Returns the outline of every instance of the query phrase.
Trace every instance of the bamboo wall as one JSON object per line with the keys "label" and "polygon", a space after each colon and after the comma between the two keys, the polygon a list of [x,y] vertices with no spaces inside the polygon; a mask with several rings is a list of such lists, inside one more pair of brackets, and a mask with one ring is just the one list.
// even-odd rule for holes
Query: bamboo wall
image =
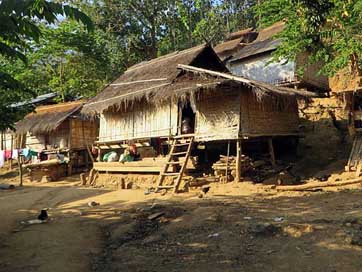
{"label": "bamboo wall", "polygon": [[298,133],[299,120],[297,102],[295,97],[284,97],[280,98],[267,96],[262,97],[260,102],[252,91],[249,90],[242,93],[241,100],[241,135],[246,136],[262,136],[285,135],[294,134]]}
{"label": "bamboo wall", "polygon": [[33,134],[28,132],[26,136],[26,147],[32,149],[36,151],[40,151],[46,149],[56,149],[54,148],[66,149],[70,148],[75,149],[85,149],[87,142],[90,146],[95,140],[98,135],[98,126],[97,122],[93,121],[84,121],[76,119],[68,119],[61,124],[56,130],[46,134],[41,133],[37,134]]}
{"label": "bamboo wall", "polygon": [[169,136],[170,133],[174,135],[177,133],[178,109],[176,104],[166,103],[156,106],[145,103],[139,103],[127,111],[108,111],[102,114],[100,119],[99,142],[105,141],[124,140],[134,138]]}
{"label": "bamboo wall", "polygon": [[29,148],[36,151],[40,151],[44,149],[45,147],[45,136],[43,135],[38,135],[40,134],[33,135],[29,132],[27,132],[26,137],[26,148]]}
{"label": "bamboo wall", "polygon": [[88,146],[90,146],[96,141],[98,134],[98,122],[96,121],[84,120],[75,119],[71,119],[70,121],[71,133],[70,139],[71,143],[71,148],[76,149],[84,149]]}
{"label": "bamboo wall", "polygon": [[32,149],[36,151],[40,151],[44,149],[50,149],[55,148],[65,149],[69,147],[69,120],[65,120],[55,131],[53,131],[47,134],[43,133],[37,133],[35,134],[28,132],[26,136],[26,147]]}
{"label": "bamboo wall", "polygon": [[214,92],[209,95],[200,95],[200,98],[197,102],[197,106],[195,130],[195,139],[208,141],[215,140],[236,139],[238,138],[240,109],[239,94],[236,92],[225,92],[219,89],[218,92]]}

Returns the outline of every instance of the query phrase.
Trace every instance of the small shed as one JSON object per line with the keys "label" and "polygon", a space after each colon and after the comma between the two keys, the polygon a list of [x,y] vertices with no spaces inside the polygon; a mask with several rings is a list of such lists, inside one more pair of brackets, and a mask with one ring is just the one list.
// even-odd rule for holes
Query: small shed
{"label": "small shed", "polygon": [[138,64],[130,68],[85,105],[82,112],[89,115],[100,116],[99,138],[96,143],[100,153],[98,161],[94,163],[94,169],[101,171],[111,171],[120,172],[137,171],[135,166],[139,165],[138,171],[160,172],[165,162],[160,162],[156,156],[163,152],[140,152],[142,161],[127,163],[112,163],[102,162],[101,154],[114,150],[120,154],[127,145],[136,144],[140,150],[151,148],[155,151],[160,150],[159,145],[168,147],[171,138],[182,136],[183,121],[188,119],[189,131],[198,147],[193,154],[198,154],[199,160],[211,160],[209,155],[214,152],[224,152],[226,143],[232,143],[237,149],[230,151],[235,155],[242,145],[246,147],[250,139],[271,142],[273,138],[295,138],[300,135],[298,129],[299,122],[296,96],[302,93],[293,89],[275,86],[231,75],[210,46],[203,45],[183,51],[177,52],[149,61]]}
{"label": "small shed", "polygon": [[[243,77],[267,83],[302,88],[306,88],[315,91],[320,91],[324,92],[329,90],[328,78],[317,73],[321,67],[321,63],[306,65],[307,53],[301,54],[297,57],[296,61],[289,61],[283,60],[276,62],[273,58],[272,54],[283,41],[275,36],[284,29],[285,24],[282,20],[258,32],[255,39],[248,43],[238,43],[237,39],[232,42],[228,41],[216,46],[215,50],[224,61],[231,73]],[[298,75],[299,69],[303,69],[304,73],[302,77]],[[225,47],[229,50],[219,50]]]}
{"label": "small shed", "polygon": [[83,167],[87,167],[91,161],[89,149],[96,138],[98,133],[98,124],[97,120],[90,120],[79,114],[85,101],[77,101],[73,102],[63,103],[52,105],[40,106],[35,109],[35,111],[29,114],[22,120],[16,124],[16,133],[18,137],[22,137],[23,148],[36,152],[39,156],[30,158],[28,168],[45,168],[42,166],[59,165],[65,166],[63,172],[60,176],[67,174],[71,174],[73,170],[77,171]]}
{"label": "small shed", "polygon": [[342,101],[343,101],[349,134],[353,139],[353,143],[349,159],[346,166],[346,171],[355,170],[359,167],[361,172],[362,167],[362,77],[352,72],[350,68],[345,68],[337,73],[336,75],[330,78],[330,85],[332,94]]}

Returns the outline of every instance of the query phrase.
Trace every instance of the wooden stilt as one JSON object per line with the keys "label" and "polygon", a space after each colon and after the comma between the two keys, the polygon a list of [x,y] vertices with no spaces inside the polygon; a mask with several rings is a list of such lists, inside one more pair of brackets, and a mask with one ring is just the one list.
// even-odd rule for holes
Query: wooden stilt
{"label": "wooden stilt", "polygon": [[101,162],[101,148],[98,146],[97,145],[98,153],[97,158],[97,162]]}
{"label": "wooden stilt", "polygon": [[23,185],[23,175],[22,160],[22,156],[19,155],[18,157],[18,161],[19,175],[19,186],[22,187]]}
{"label": "wooden stilt", "polygon": [[270,138],[272,137],[268,138],[269,154],[270,152],[271,162],[272,166],[275,166],[276,164],[276,162],[274,150],[272,138]]}
{"label": "wooden stilt", "polygon": [[69,150],[68,155],[69,159],[68,166],[68,176],[71,176],[72,174],[72,162],[73,164],[72,157],[72,152],[73,151]]}
{"label": "wooden stilt", "polygon": [[227,147],[227,151],[226,166],[226,170],[225,168],[226,172],[225,174],[226,178],[226,182],[228,182],[229,181],[228,176],[229,178],[228,172],[229,168],[229,164],[230,148],[230,141],[229,139]]}
{"label": "wooden stilt", "polygon": [[242,146],[242,140],[238,139],[236,143],[236,176],[234,182],[240,182],[241,178],[241,164]]}

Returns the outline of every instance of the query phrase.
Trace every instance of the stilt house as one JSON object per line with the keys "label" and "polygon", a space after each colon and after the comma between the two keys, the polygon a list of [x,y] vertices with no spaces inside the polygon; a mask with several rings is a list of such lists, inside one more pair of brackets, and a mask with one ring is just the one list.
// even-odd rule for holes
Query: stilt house
{"label": "stilt house", "polygon": [[[288,137],[298,137],[298,112],[296,98],[297,90],[278,87],[230,75],[227,69],[210,46],[203,45],[183,51],[173,53],[133,66],[86,104],[82,111],[86,114],[100,117],[99,139],[96,144],[100,152],[98,159],[94,164],[94,170],[110,172],[125,172],[132,171],[165,173],[168,165],[180,162],[170,162],[171,157],[181,155],[180,161],[187,160],[189,155],[197,154],[200,163],[210,160],[212,156],[225,151],[225,144],[230,143],[235,147],[231,152],[240,158],[242,148],[246,147],[249,141]],[[122,153],[123,148],[136,143],[142,160],[126,163],[112,162],[114,163],[102,162],[102,154],[111,150]],[[155,157],[163,151],[163,146],[169,147],[170,156],[162,158]],[[187,145],[187,151],[174,153],[176,147],[183,144]],[[184,135],[183,126],[185,120],[188,120],[188,134]],[[141,152],[145,148],[162,150],[154,153]],[[169,140],[184,138],[184,142]],[[188,166],[182,165],[181,171]]]}
{"label": "stilt house", "polygon": [[16,132],[18,136],[22,138],[22,147],[30,150],[39,155],[30,159],[27,165],[28,168],[40,170],[41,175],[46,175],[45,169],[51,168],[50,175],[53,180],[65,175],[81,169],[83,167],[87,167],[91,160],[88,150],[96,139],[98,132],[98,122],[95,120],[89,120],[80,115],[81,108],[83,107],[84,101],[71,102],[37,107],[34,112],[29,114],[22,120],[16,124]]}

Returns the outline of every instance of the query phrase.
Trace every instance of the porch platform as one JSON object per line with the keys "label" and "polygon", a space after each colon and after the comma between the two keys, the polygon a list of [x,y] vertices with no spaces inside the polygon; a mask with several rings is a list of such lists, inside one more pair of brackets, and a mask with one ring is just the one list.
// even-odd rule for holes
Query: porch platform
{"label": "porch platform", "polygon": [[[94,163],[92,168],[100,172],[104,172],[135,173],[158,173],[162,170],[164,166],[167,161],[167,157],[158,157],[156,158],[144,158],[140,161],[126,162],[123,163],[119,162],[94,162]],[[194,160],[190,159],[187,164],[187,170],[195,170]],[[182,160],[179,161],[182,162]]]}

